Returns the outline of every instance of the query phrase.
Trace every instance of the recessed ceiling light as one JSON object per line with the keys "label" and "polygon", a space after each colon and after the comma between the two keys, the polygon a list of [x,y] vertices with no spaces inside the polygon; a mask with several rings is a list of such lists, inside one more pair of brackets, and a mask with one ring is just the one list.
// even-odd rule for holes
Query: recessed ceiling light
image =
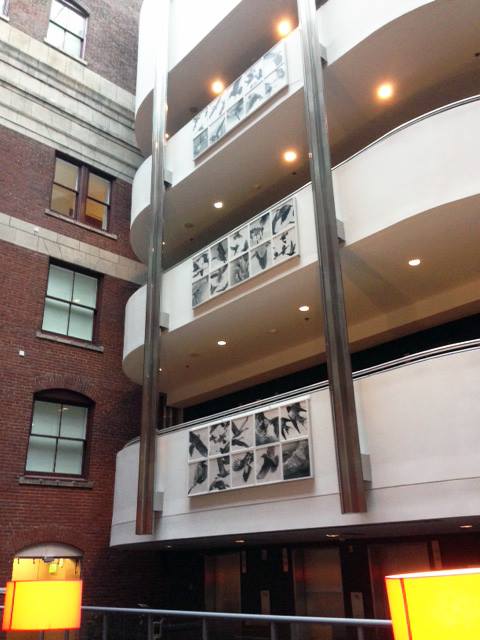
{"label": "recessed ceiling light", "polygon": [[239,539],[235,540],[236,545],[237,544],[241,544],[245,543],[245,540],[243,539]]}
{"label": "recessed ceiling light", "polygon": [[165,133],[165,139],[168,140],[170,136],[169,135],[168,133]]}
{"label": "recessed ceiling light", "polygon": [[389,100],[393,96],[394,92],[394,88],[391,82],[387,82],[381,84],[377,87],[376,94],[379,100]]}
{"label": "recessed ceiling light", "polygon": [[303,305],[298,308],[300,312],[308,312],[310,309],[311,308],[307,305]]}
{"label": "recessed ceiling light", "polygon": [[292,30],[292,23],[290,19],[286,18],[279,21],[277,25],[277,31],[280,36],[283,37],[287,36]]}
{"label": "recessed ceiling light", "polygon": [[421,259],[417,258],[413,258],[408,261],[408,264],[413,267],[417,266],[421,264]]}
{"label": "recessed ceiling light", "polygon": [[296,151],[292,149],[288,149],[290,150],[286,150],[283,154],[283,158],[285,162],[290,163],[294,162],[297,159],[298,155]]}
{"label": "recessed ceiling light", "polygon": [[218,202],[214,202],[213,206],[215,207],[213,208],[219,209],[223,208],[224,204],[222,201],[216,201]]}
{"label": "recessed ceiling light", "polygon": [[339,534],[335,534],[331,533],[332,534],[326,534],[326,537],[329,538],[338,538],[339,536]]}
{"label": "recessed ceiling light", "polygon": [[459,528],[464,529],[469,529],[473,528],[473,525],[471,524],[464,524],[459,526],[461,527]]}
{"label": "recessed ceiling light", "polygon": [[166,547],[164,548],[171,549],[172,547],[172,545],[166,545]]}
{"label": "recessed ceiling light", "polygon": [[216,80],[211,83],[211,89],[213,93],[217,95],[221,94],[224,90],[225,86],[223,81],[219,79]]}
{"label": "recessed ceiling light", "polygon": [[159,372],[162,372],[162,368],[159,368]]}
{"label": "recessed ceiling light", "polygon": [[267,333],[272,334],[276,334],[278,331],[278,329],[276,328],[272,328],[268,329]]}
{"label": "recessed ceiling light", "polygon": [[217,345],[221,346],[225,346],[227,344],[226,340],[222,339],[221,339],[217,341]]}

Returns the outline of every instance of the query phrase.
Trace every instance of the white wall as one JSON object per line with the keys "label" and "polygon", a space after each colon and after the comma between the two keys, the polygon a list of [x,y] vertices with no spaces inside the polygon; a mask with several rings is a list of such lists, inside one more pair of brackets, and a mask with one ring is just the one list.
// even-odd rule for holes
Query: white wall
{"label": "white wall", "polygon": [[[187,461],[188,430],[177,431],[157,437],[157,489],[164,492],[164,509],[153,538],[157,540],[187,539],[191,537],[246,534],[255,532],[362,524],[474,515],[480,511],[480,403],[477,396],[480,383],[480,349],[438,357],[373,375],[355,382],[355,392],[372,465],[373,483],[368,495],[368,513],[341,515],[339,501],[329,397],[328,389],[312,393],[311,404],[314,479],[188,498]],[[111,544],[116,545],[151,539],[134,536],[134,529],[138,444],[131,444],[118,453]]]}

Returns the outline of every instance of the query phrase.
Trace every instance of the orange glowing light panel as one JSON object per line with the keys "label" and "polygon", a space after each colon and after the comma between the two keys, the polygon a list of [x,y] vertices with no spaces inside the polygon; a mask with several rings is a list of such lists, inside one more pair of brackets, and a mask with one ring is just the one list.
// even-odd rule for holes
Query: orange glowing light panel
{"label": "orange glowing light panel", "polygon": [[480,568],[426,572],[389,576],[385,578],[395,640],[478,640],[480,636]]}
{"label": "orange glowing light panel", "polygon": [[80,629],[81,616],[82,580],[59,580],[39,581],[13,581],[7,582],[4,604],[2,631],[34,631]]}

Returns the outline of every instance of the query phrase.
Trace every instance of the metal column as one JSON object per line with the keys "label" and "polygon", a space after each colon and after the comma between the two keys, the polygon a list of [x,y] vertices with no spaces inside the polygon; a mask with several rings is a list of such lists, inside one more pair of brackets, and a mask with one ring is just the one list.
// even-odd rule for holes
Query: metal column
{"label": "metal column", "polygon": [[361,459],[344,301],[344,297],[338,241],[325,103],[322,62],[316,15],[315,0],[297,0],[303,55],[306,126],[309,140],[310,164],[322,293],[327,362],[334,427],[342,513],[367,511]]}
{"label": "metal column", "polygon": [[169,0],[156,0],[159,4],[158,17],[158,44],[156,50],[152,116],[152,157],[151,190],[152,228],[150,239],[148,262],[143,377],[141,427],[137,502],[136,525],[136,535],[152,534],[154,525],[154,495],[156,432],[158,416],[158,381],[160,346],[160,314],[162,271],[162,243],[163,237],[165,189],[164,172],[167,101]]}

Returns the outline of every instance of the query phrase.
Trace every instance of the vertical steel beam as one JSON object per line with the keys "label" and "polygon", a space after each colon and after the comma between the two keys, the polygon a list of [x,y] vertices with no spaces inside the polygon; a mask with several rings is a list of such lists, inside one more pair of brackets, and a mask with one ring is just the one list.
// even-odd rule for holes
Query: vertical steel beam
{"label": "vertical steel beam", "polygon": [[342,513],[366,511],[366,504],[351,367],[338,240],[327,125],[321,52],[316,17],[315,0],[297,0],[303,57],[306,126],[309,140],[310,164],[322,293],[327,362],[334,427]]}
{"label": "vertical steel beam", "polygon": [[155,69],[152,117],[152,154],[151,195],[152,227],[149,248],[147,282],[143,377],[141,426],[136,520],[136,535],[152,534],[154,526],[154,509],[155,455],[159,397],[158,388],[158,375],[160,359],[160,314],[162,271],[162,248],[164,217],[165,183],[165,145],[167,101],[168,55],[168,28],[170,0],[158,0],[158,38],[154,65]]}

